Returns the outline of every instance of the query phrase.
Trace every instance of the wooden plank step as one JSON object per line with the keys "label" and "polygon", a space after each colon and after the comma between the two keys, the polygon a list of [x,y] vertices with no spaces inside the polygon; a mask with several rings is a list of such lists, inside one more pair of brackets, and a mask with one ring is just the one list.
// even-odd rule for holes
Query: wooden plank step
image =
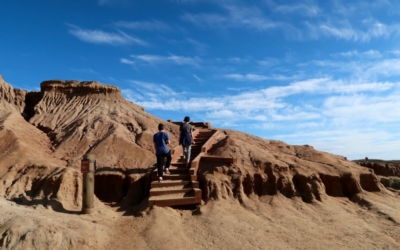
{"label": "wooden plank step", "polygon": [[185,160],[181,160],[177,162],[171,162],[171,164],[170,168],[176,167],[177,168],[185,168],[186,166],[185,162],[183,161]]}
{"label": "wooden plank step", "polygon": [[166,187],[156,188],[152,188],[150,191],[150,195],[151,197],[156,196],[164,195],[181,193],[185,193],[193,191],[193,188],[191,184],[187,184],[189,185],[181,186]]}
{"label": "wooden plank step", "polygon": [[[171,174],[189,174],[189,168],[170,168],[169,170]],[[164,173],[164,177],[166,175],[168,175]]]}
{"label": "wooden plank step", "polygon": [[188,174],[172,174],[168,175],[163,175],[163,180],[190,180],[190,175]]}
{"label": "wooden plank step", "polygon": [[151,188],[169,187],[176,186],[182,186],[187,185],[191,183],[195,189],[199,187],[199,183],[197,181],[193,182],[192,182],[189,180],[163,180],[162,182],[158,182],[158,180],[156,181],[151,182]]}
{"label": "wooden plank step", "polygon": [[199,188],[199,182],[195,180],[194,181],[186,180],[163,180],[162,182],[154,181],[151,182],[151,189],[153,188],[157,188],[170,187],[179,186],[192,185],[192,188]]}
{"label": "wooden plank step", "polygon": [[[182,166],[178,167],[174,166],[170,166],[169,169],[170,174],[189,174],[189,169],[191,168],[186,167],[184,163]],[[158,171],[156,168],[154,171],[153,169],[153,174],[155,174],[155,176],[158,176]],[[163,176],[167,175],[169,175],[165,173],[165,170],[163,173]]]}
{"label": "wooden plank step", "polygon": [[175,206],[180,205],[197,204],[201,203],[201,190],[199,189],[193,189],[192,191],[185,193],[172,194],[156,196],[153,196],[149,198],[148,203],[149,206],[157,205],[158,206]]}

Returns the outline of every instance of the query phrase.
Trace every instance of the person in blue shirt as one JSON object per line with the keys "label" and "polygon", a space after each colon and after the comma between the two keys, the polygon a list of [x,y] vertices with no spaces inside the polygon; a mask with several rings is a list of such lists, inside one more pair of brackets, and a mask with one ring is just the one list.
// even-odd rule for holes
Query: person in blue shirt
{"label": "person in blue shirt", "polygon": [[170,139],[168,134],[164,129],[164,124],[159,124],[158,127],[159,132],[155,134],[154,134],[153,138],[154,146],[156,153],[157,161],[157,165],[159,182],[163,181],[163,166],[164,160],[166,157],[166,163],[165,170],[166,174],[170,174],[169,169],[171,161],[171,155],[170,150],[167,145],[170,144]]}

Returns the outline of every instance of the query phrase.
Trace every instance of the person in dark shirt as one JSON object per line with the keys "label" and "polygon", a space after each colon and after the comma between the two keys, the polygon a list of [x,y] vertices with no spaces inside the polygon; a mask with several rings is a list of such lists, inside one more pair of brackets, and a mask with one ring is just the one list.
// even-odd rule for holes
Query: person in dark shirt
{"label": "person in dark shirt", "polygon": [[189,163],[191,154],[191,144],[195,144],[193,134],[193,127],[189,124],[190,120],[190,116],[186,116],[184,119],[184,123],[180,126],[180,132],[179,145],[182,145],[184,154],[185,162],[186,167],[190,167]]}
{"label": "person in dark shirt", "polygon": [[159,124],[158,127],[159,132],[155,134],[154,134],[153,138],[154,146],[156,153],[157,161],[157,165],[159,182],[163,181],[163,165],[165,157],[166,159],[166,163],[165,170],[166,174],[170,174],[169,169],[171,161],[171,155],[170,150],[166,144],[170,144],[170,139],[168,134],[164,129],[164,124]]}

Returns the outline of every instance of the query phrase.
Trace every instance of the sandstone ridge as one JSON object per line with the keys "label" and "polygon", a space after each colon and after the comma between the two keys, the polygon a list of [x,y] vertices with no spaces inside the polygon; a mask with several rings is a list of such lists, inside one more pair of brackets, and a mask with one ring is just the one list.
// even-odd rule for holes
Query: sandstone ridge
{"label": "sandstone ridge", "polygon": [[49,80],[41,83],[41,92],[49,91],[53,91],[68,94],[73,94],[80,95],[100,93],[106,94],[117,93],[121,93],[120,89],[114,86],[110,85],[102,84],[96,81],[81,81],[81,82],[73,80]]}

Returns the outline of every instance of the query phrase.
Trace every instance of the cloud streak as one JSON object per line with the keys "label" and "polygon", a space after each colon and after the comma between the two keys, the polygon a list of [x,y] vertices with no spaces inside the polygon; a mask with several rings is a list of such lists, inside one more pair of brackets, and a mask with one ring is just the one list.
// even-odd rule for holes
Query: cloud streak
{"label": "cloud streak", "polygon": [[[164,64],[171,64],[183,66],[183,65],[187,65],[196,67],[200,67],[201,62],[202,62],[201,58],[197,57],[191,57],[179,56],[171,54],[168,56],[152,55],[148,54],[144,54],[142,55],[131,55],[131,59],[132,58],[136,61],[134,62],[139,62],[146,63],[151,65]],[[135,61],[131,61],[129,62],[133,62]],[[122,63],[122,58],[121,61]]]}
{"label": "cloud streak", "polygon": [[122,45],[135,44],[143,46],[148,46],[148,43],[138,38],[132,37],[121,31],[113,32],[107,32],[100,30],[91,30],[83,29],[77,26],[73,25],[69,25],[69,33],[76,37],[82,41],[90,43],[99,44],[107,44],[116,46],[117,45]]}
{"label": "cloud streak", "polygon": [[139,30],[155,31],[167,31],[171,29],[171,27],[167,24],[163,22],[155,20],[150,20],[152,21],[120,21],[115,23],[114,25],[119,28],[123,28]]}
{"label": "cloud streak", "polygon": [[228,28],[241,27],[254,29],[259,30],[267,30],[272,29],[278,27],[283,24],[271,20],[265,16],[259,8],[255,7],[240,7],[232,5],[224,5],[222,9],[226,12],[225,14],[205,13],[196,14],[190,13],[186,13],[180,17],[185,21],[190,22],[198,26],[208,26],[222,28]]}

